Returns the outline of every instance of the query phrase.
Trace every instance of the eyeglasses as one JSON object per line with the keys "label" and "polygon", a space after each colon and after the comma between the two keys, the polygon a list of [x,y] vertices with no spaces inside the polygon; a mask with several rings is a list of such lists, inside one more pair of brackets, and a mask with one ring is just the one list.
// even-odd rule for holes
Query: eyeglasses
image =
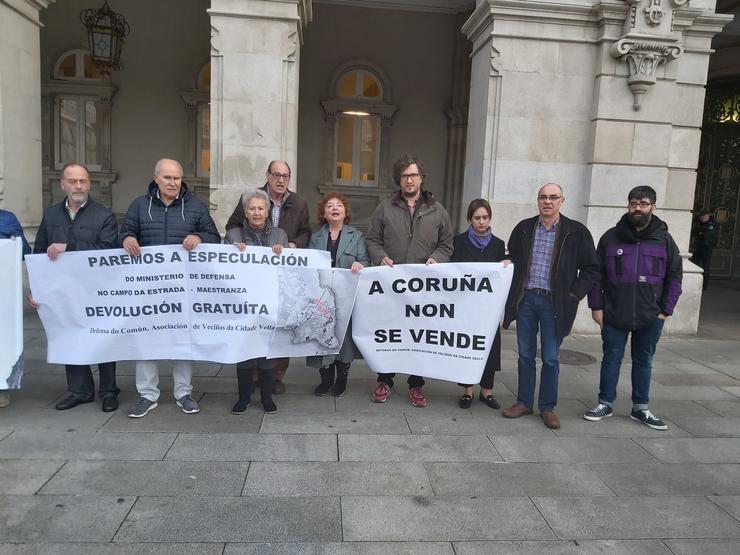
{"label": "eyeglasses", "polygon": [[652,202],[646,201],[639,201],[641,202],[634,201],[630,201],[628,204],[629,208],[633,209],[638,207],[644,210],[649,209],[653,204]]}
{"label": "eyeglasses", "polygon": [[561,196],[563,195],[558,195],[552,194],[554,195],[539,195],[537,198],[538,201],[541,202],[549,201],[554,202],[564,197]]}
{"label": "eyeglasses", "polygon": [[412,181],[417,179],[420,177],[420,173],[411,173],[409,174],[404,174],[400,175],[400,177],[401,181]]}
{"label": "eyeglasses", "polygon": [[291,176],[290,174],[279,173],[273,172],[270,171],[269,174],[278,180],[282,179],[287,180],[289,180]]}

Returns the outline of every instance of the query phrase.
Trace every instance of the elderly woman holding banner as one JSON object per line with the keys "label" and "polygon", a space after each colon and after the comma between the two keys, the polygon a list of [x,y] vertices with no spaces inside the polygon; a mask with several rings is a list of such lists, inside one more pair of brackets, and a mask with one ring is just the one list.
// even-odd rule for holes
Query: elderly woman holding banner
{"label": "elderly woman holding banner", "polygon": [[[503,241],[492,234],[490,225],[492,214],[489,202],[483,199],[475,199],[470,204],[467,211],[468,230],[454,237],[453,243],[454,249],[450,262],[502,262],[505,258],[505,246]],[[495,336],[480,383],[479,400],[494,409],[500,409],[500,405],[492,393],[495,372],[501,370],[501,343],[500,330],[497,328]],[[460,408],[467,409],[471,406],[473,399],[473,384],[458,384],[465,388],[459,402]]]}
{"label": "elderly woman holding banner", "polygon": [[[353,272],[357,272],[370,263],[365,241],[361,231],[349,224],[351,216],[351,208],[347,199],[338,192],[329,192],[318,204],[318,217],[322,227],[310,237],[309,248],[330,251],[332,267],[349,269]],[[337,355],[315,356],[307,357],[307,366],[319,369],[321,381],[314,391],[317,396],[325,396],[332,390],[335,397],[341,397],[345,392],[350,365],[354,359],[355,347],[352,337],[351,322],[348,326],[344,341]]]}
{"label": "elderly woman holding banner", "polygon": [[[276,254],[281,254],[282,248],[288,246],[288,237],[282,229],[272,226],[269,215],[270,207],[269,196],[262,190],[256,189],[243,193],[241,200],[246,218],[242,226],[230,229],[224,239],[224,244],[233,244],[242,252],[249,246],[271,247]],[[272,389],[274,378],[274,362],[263,357],[237,362],[237,372],[239,399],[232,409],[232,414],[242,414],[250,406],[252,391],[252,369],[257,368],[259,375],[259,383],[262,403],[265,413],[272,413],[277,412],[277,407],[272,398]]]}

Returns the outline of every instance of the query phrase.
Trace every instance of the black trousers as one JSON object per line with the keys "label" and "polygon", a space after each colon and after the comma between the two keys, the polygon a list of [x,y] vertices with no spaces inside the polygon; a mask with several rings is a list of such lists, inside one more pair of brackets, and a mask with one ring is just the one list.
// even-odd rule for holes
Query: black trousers
{"label": "black trousers", "polygon": [[252,376],[253,370],[257,370],[259,377],[259,385],[262,399],[272,398],[272,389],[275,376],[275,359],[258,358],[256,359],[250,359],[246,361],[238,362],[236,366],[239,395],[240,399],[247,400],[251,399],[253,388],[253,381]]}
{"label": "black trousers", "polygon": [[[95,385],[90,365],[65,365],[66,376],[69,392],[83,399],[94,399],[95,395]],[[120,391],[116,385],[116,362],[98,363],[99,383],[99,395],[101,398],[116,397]]]}
{"label": "black trousers", "polygon": [[[413,375],[409,375],[407,382],[409,388],[422,387],[425,383],[424,377]],[[378,375],[377,382],[386,383],[389,387],[393,387],[393,379],[396,374],[394,373],[379,373]]]}
{"label": "black trousers", "polygon": [[[480,386],[485,389],[492,389],[494,384],[494,374],[501,369],[501,340],[500,329],[498,329],[493,342],[480,383]],[[464,387],[471,387],[475,384],[457,384]]]}
{"label": "black trousers", "polygon": [[700,266],[703,270],[703,283],[702,290],[706,290],[709,284],[712,252],[712,249],[697,249],[697,251],[692,258],[691,261]]}

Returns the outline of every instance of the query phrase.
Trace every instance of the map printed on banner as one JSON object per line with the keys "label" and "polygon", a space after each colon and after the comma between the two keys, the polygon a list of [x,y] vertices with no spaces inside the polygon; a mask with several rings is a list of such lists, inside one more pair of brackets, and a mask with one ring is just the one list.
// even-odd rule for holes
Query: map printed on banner
{"label": "map printed on banner", "polygon": [[337,353],[342,342],[356,292],[357,277],[347,270],[331,269],[327,251],[284,249],[281,255],[275,255],[270,248],[249,247],[241,253],[233,245],[200,245],[189,253],[179,246],[143,247],[141,256],[134,258],[121,249],[64,253],[53,263],[45,254],[26,257],[30,283],[48,339],[48,362],[68,364],[89,364],[115,360],[185,359],[231,363],[262,356],[279,357]]}
{"label": "map printed on banner", "polygon": [[0,296],[0,312],[3,316],[0,322],[0,390],[21,388],[23,365],[22,283],[22,240],[0,239],[0,284],[2,292]]}
{"label": "map printed on banner", "polygon": [[495,334],[502,317],[513,274],[513,265],[504,266],[499,263],[446,263],[426,265],[414,264],[362,269],[353,316],[353,339],[372,370],[378,372],[412,374],[461,383],[479,383]]}

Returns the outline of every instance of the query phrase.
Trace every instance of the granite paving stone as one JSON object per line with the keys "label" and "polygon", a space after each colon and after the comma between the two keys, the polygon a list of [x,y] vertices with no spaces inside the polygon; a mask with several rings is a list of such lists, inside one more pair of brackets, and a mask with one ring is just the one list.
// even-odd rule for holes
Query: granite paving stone
{"label": "granite paving stone", "polygon": [[[64,462],[54,461],[10,459],[8,460],[0,460],[0,495],[33,495],[57,472]],[[2,444],[0,444],[0,450],[2,450]]]}
{"label": "granite paving stone", "polygon": [[335,400],[337,412],[348,412],[353,414],[364,412],[385,414],[412,413],[422,411],[426,414],[432,415],[449,414],[460,414],[461,410],[458,405],[458,399],[460,392],[460,388],[448,382],[433,389],[425,385],[424,390],[430,404],[424,408],[418,408],[411,406],[408,397],[408,388],[403,378],[401,383],[397,383],[392,393],[385,403],[375,403],[371,402],[371,396],[378,383],[374,380],[368,382],[366,387],[362,388],[357,387],[353,384],[349,385],[352,389],[343,396]]}
{"label": "granite paving stone", "polygon": [[231,399],[231,403],[227,403],[227,399],[223,395],[216,399],[214,395],[205,395],[198,400],[201,410],[198,414],[185,414],[179,406],[169,403],[161,404],[144,418],[128,418],[123,410],[119,412],[103,426],[102,430],[108,432],[170,432],[193,433],[258,433],[264,413],[260,406],[241,415],[233,415],[230,411],[235,399]]}
{"label": "granite paving stone", "polygon": [[667,373],[655,375],[652,379],[658,383],[665,386],[740,386],[740,382],[735,378],[721,374],[715,373],[709,374],[705,374]]}
{"label": "granite paving stone", "polygon": [[612,462],[643,463],[657,463],[658,461],[630,439],[624,438],[600,438],[596,437],[578,438],[559,437],[552,439],[521,437],[509,437],[495,436],[491,438],[497,450],[506,462],[550,462],[573,463]]}
{"label": "granite paving stone", "polygon": [[112,417],[112,413],[103,413],[98,401],[82,405],[70,410],[62,411],[55,410],[53,406],[61,396],[49,399],[49,404],[42,406],[24,406],[20,403],[16,407],[12,402],[8,408],[2,410],[1,416],[3,428],[18,430],[51,431],[55,433],[71,430],[95,432]]}
{"label": "granite paving stone", "polygon": [[0,458],[25,459],[55,459],[104,460],[161,460],[169,448],[175,438],[175,434],[105,433],[67,432],[61,433],[23,430],[16,432],[0,443]]}
{"label": "granite paving stone", "polygon": [[665,543],[674,555],[693,555],[700,553],[703,555],[728,555],[740,553],[740,540],[722,539],[665,539]]}
{"label": "granite paving stone", "polygon": [[659,414],[669,428],[663,431],[657,431],[642,424],[632,419],[628,415],[618,414],[598,422],[592,422],[584,419],[580,414],[579,418],[575,418],[564,423],[561,428],[555,431],[556,435],[563,437],[619,437],[623,438],[636,437],[654,437],[657,433],[664,437],[692,437],[689,433],[673,422]]}
{"label": "granite paving stone", "polygon": [[0,536],[3,542],[21,543],[26,542],[93,542],[110,541],[134,502],[134,498],[61,496],[0,496]]}
{"label": "granite paving stone", "polygon": [[206,495],[221,496],[240,496],[250,463],[207,462],[153,461],[146,464],[128,461],[69,461],[41,490],[39,494],[112,496],[116,495],[129,496],[202,496]]}
{"label": "granite paving stone", "polygon": [[223,555],[454,555],[452,544],[448,542],[341,542],[328,542],[324,543],[267,543],[239,544],[231,543],[227,544]]}
{"label": "granite paving stone", "polygon": [[733,396],[732,399],[736,399],[740,397],[740,387],[737,387],[733,386],[731,387],[723,387],[722,389],[727,392],[731,394]]}
{"label": "granite paving stone", "polygon": [[537,495],[548,496],[567,495],[597,496],[601,495],[614,496],[613,492],[584,464],[522,463],[426,463],[425,467],[435,495],[442,496],[464,495],[486,497],[524,497]]}
{"label": "granite paving stone", "polygon": [[740,417],[676,417],[675,423],[696,437],[708,438],[713,437],[740,438]]}
{"label": "granite paving stone", "polygon": [[577,541],[527,541],[459,542],[454,542],[455,555],[530,555],[534,553],[547,553],[547,555],[588,555],[596,553],[601,553],[611,555],[671,555],[671,551],[661,542],[657,540],[608,540],[598,541],[581,540]]}
{"label": "granite paving stone", "polygon": [[377,497],[353,497],[342,497],[342,517],[343,537],[345,541],[414,541],[518,539],[556,539],[551,530],[537,511],[528,498],[507,498],[505,505],[495,498],[443,497],[395,497],[391,496]]}
{"label": "granite paving stone", "polygon": [[[709,410],[721,416],[727,416],[740,417],[740,399],[735,400],[719,401],[701,401],[700,403]],[[690,417],[695,415],[686,415]]]}
{"label": "granite paving stone", "polygon": [[[663,463],[737,463],[740,459],[740,438],[657,438],[653,439],[639,438],[634,441]],[[600,461],[604,462],[623,462],[621,461]]]}
{"label": "granite paving stone", "polygon": [[418,463],[321,462],[255,462],[251,464],[242,495],[279,497],[308,496],[380,495],[387,495],[391,492],[395,495],[431,495],[433,491],[423,465]]}
{"label": "granite paving stone", "polygon": [[0,428],[0,441],[1,441],[10,435],[14,431],[11,429],[6,429]]}
{"label": "granite paving stone", "polygon": [[728,515],[704,497],[535,497],[531,499],[560,539],[599,539],[700,538],[740,538],[740,523]]}
{"label": "granite paving stone", "polygon": [[[296,387],[291,387],[291,390],[282,395],[272,397],[278,406],[279,413],[272,416],[281,416],[287,414],[317,414],[333,414],[336,410],[335,399],[331,394],[321,397],[313,395],[313,385],[309,391],[302,392],[295,391]],[[258,390],[253,393],[252,407],[261,408]],[[237,399],[236,395],[232,395],[228,397],[230,408]]]}
{"label": "granite paving stone", "polygon": [[439,435],[413,435],[409,436],[389,435],[339,435],[339,460],[344,461],[428,462],[439,461],[445,462],[464,461],[500,461],[501,457],[490,443],[487,446],[485,436],[466,436],[462,437]]}
{"label": "granite paving stone", "polygon": [[339,498],[333,497],[301,498],[235,497],[203,497],[199,498],[173,497],[146,497],[138,500],[115,536],[115,542],[272,542],[309,542],[338,541],[342,540]]}
{"label": "granite paving stone", "polygon": [[487,408],[490,414],[486,417],[478,416],[472,416],[462,413],[454,416],[448,415],[435,415],[407,414],[406,418],[413,434],[431,434],[460,436],[465,435],[475,436],[479,435],[530,436],[554,437],[554,433],[545,427],[539,418],[530,418],[508,419],[501,416],[500,411],[493,411]]}
{"label": "granite paving stone", "polygon": [[0,544],[0,554],[5,555],[140,555],[144,553],[148,555],[222,555],[224,547],[224,543],[195,543],[191,544],[185,543],[113,543],[91,542],[89,543],[50,543]]}
{"label": "granite paving stone", "polygon": [[260,429],[260,433],[301,434],[378,434],[382,433],[406,435],[410,434],[409,427],[402,414],[372,414],[362,413],[304,414],[297,418],[295,414],[289,414],[279,413],[265,418]]}
{"label": "granite paving stone", "polygon": [[[703,386],[663,386],[653,383],[650,390],[650,396],[651,400],[663,399],[680,400],[722,400],[735,398],[732,392],[733,387]],[[738,387],[737,391],[740,396],[740,387]]]}
{"label": "granite paving stone", "polygon": [[640,465],[638,469],[634,464],[592,464],[588,466],[617,496],[633,496],[718,495],[740,495],[740,464],[680,464]]}
{"label": "granite paving stone", "polygon": [[740,495],[724,495],[722,496],[712,496],[709,498],[740,522]]}
{"label": "granite paving stone", "polygon": [[325,434],[225,434],[183,434],[179,436],[166,456],[166,460],[201,461],[334,461],[338,459],[336,436]]}

